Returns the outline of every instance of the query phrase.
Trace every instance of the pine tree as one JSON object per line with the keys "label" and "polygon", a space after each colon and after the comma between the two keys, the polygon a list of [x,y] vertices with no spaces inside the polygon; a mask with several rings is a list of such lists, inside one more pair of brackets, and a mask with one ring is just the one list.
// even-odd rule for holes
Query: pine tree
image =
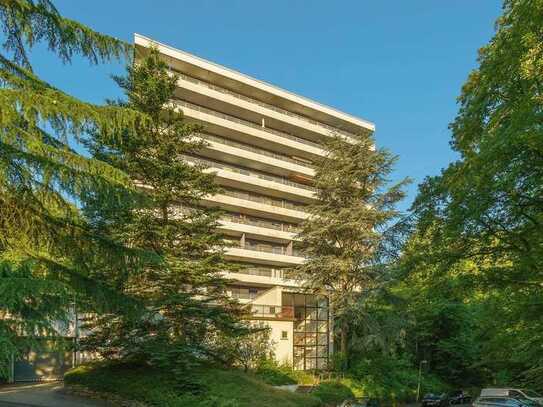
{"label": "pine tree", "polygon": [[310,215],[299,234],[300,248],[307,261],[297,268],[298,275],[305,283],[308,290],[328,296],[340,338],[339,350],[348,361],[349,327],[357,301],[370,291],[379,287],[383,277],[381,262],[387,240],[387,230],[391,228],[392,222],[399,214],[394,205],[404,197],[402,188],[409,180],[404,180],[386,189],[386,185],[396,159],[387,150],[375,150],[373,137],[366,132],[358,136],[357,143],[351,143],[339,136],[330,137],[323,143],[328,154],[317,162],[314,183],[317,190],[316,201],[307,208]]}
{"label": "pine tree", "polygon": [[49,0],[0,0],[0,23],[5,39],[0,57],[0,375],[5,374],[8,360],[41,337],[59,336],[53,322],[66,318],[66,313],[75,296],[95,307],[110,308],[119,300],[115,288],[99,277],[102,267],[125,269],[138,258],[132,251],[99,234],[78,210],[95,193],[112,200],[119,199],[116,193],[131,185],[130,179],[117,169],[96,159],[81,155],[72,148],[90,132],[99,130],[104,138],[113,137],[122,129],[130,132],[137,122],[147,120],[142,114],[121,107],[93,105],[74,98],[42,80],[33,73],[27,50],[41,41],[64,62],[68,62],[76,55],[85,57],[93,64],[124,56],[130,47],[120,41],[93,31],[85,26],[61,16]]}
{"label": "pine tree", "polygon": [[134,359],[172,368],[185,368],[187,364],[203,357],[214,357],[210,344],[217,335],[235,335],[243,330],[237,322],[242,310],[226,296],[226,280],[221,277],[221,272],[230,269],[223,256],[223,238],[217,231],[219,213],[214,209],[200,207],[200,200],[204,197],[219,192],[213,174],[205,173],[202,166],[190,164],[184,157],[197,153],[205,144],[193,136],[200,130],[199,126],[185,123],[182,113],[172,101],[178,77],[172,74],[156,49],[151,49],[148,55],[140,57],[136,64],[127,68],[127,76],[114,78],[127,95],[127,102],[116,103],[147,115],[152,119],[149,124],[141,127],[137,133],[127,133],[111,144],[98,133],[94,145],[94,155],[127,173],[141,188],[142,196],[130,206],[115,212],[113,220],[102,223],[110,234],[123,239],[128,245],[142,248],[155,254],[162,261],[148,264],[138,274],[129,279],[124,290],[144,302],[148,310],[147,315],[136,321],[123,315],[105,315],[97,321],[94,335],[87,340],[87,346],[110,358]]}

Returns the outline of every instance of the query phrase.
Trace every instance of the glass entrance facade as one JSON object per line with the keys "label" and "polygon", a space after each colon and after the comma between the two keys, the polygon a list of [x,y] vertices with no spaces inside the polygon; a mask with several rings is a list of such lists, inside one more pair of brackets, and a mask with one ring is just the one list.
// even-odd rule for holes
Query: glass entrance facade
{"label": "glass entrance facade", "polygon": [[329,312],[328,301],[326,297],[308,294],[290,293],[282,293],[282,306],[292,306],[294,310],[293,355],[294,368],[298,370],[306,370],[327,369],[329,361]]}

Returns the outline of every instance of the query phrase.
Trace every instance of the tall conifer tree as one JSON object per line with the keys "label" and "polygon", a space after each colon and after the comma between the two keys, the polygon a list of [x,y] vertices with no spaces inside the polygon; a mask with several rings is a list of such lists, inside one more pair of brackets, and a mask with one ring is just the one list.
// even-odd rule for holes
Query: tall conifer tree
{"label": "tall conifer tree", "polygon": [[370,133],[359,135],[356,143],[350,143],[340,136],[329,137],[325,142],[326,156],[316,163],[315,186],[317,190],[317,200],[308,207],[309,219],[305,221],[299,236],[301,250],[307,258],[306,262],[297,268],[299,277],[305,281],[308,289],[316,293],[328,295],[340,340],[339,349],[348,359],[349,328],[357,302],[363,296],[380,285],[383,275],[380,267],[386,241],[386,230],[391,227],[391,223],[399,214],[394,205],[404,197],[402,189],[408,180],[402,181],[387,189],[387,182],[396,158],[387,151],[374,148],[374,140]]}
{"label": "tall conifer tree", "polygon": [[75,295],[95,307],[109,308],[118,298],[114,288],[100,278],[102,266],[126,269],[129,261],[136,259],[129,250],[99,234],[80,213],[79,208],[97,191],[102,191],[101,196],[115,200],[114,188],[119,191],[130,185],[130,180],[121,171],[96,159],[83,156],[71,148],[91,131],[100,131],[105,138],[115,136],[122,128],[129,132],[138,120],[146,120],[142,114],[121,107],[93,105],[74,98],[42,80],[33,73],[28,52],[33,45],[42,42],[64,62],[70,62],[75,55],[86,57],[93,64],[124,56],[129,47],[118,40],[98,33],[76,22],[62,17],[49,0],[0,0],[0,26],[5,38],[0,55],[0,375],[5,374],[9,359],[33,343],[37,337],[58,335],[54,322],[63,320]]}
{"label": "tall conifer tree", "polygon": [[[199,126],[186,123],[181,112],[173,100],[178,76],[172,74],[156,49],[151,49],[148,54],[138,58],[136,64],[127,68],[127,76],[114,78],[127,95],[127,102],[117,102],[122,106],[142,112],[151,118],[151,122],[141,127],[137,133],[125,133],[118,139],[102,139],[102,134],[96,133],[94,155],[127,173],[140,186],[142,193],[141,199],[115,213],[113,218],[102,224],[111,235],[124,240],[126,244],[148,250],[161,259],[161,263],[149,263],[124,286],[125,291],[142,300],[148,309],[147,316],[137,321],[118,315],[106,315],[99,319],[94,335],[88,340],[88,345],[109,357],[131,358],[170,367],[183,366],[199,357],[213,356],[209,344],[219,334],[237,334],[240,308],[226,296],[226,281],[220,274],[230,268],[223,256],[223,238],[217,231],[219,213],[214,209],[200,207],[202,197],[219,192],[213,174],[204,173],[202,166],[189,164],[185,157],[197,153],[205,144],[193,136],[200,130]],[[104,211],[96,211],[102,216]]]}

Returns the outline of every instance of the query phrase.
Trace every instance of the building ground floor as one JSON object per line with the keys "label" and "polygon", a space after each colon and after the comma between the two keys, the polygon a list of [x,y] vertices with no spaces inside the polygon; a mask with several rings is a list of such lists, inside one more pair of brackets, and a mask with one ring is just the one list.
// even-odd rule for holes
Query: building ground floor
{"label": "building ground floor", "polygon": [[260,287],[239,285],[230,287],[231,295],[250,306],[251,318],[254,322],[267,325],[270,329],[270,337],[276,360],[280,363],[287,363],[297,370],[323,370],[329,366],[330,356],[333,350],[333,339],[331,325],[331,314],[329,305],[326,297],[303,293],[299,288],[278,286],[266,287]]}
{"label": "building ground floor", "polygon": [[[280,286],[264,286],[244,285],[240,283],[229,287],[229,294],[247,306],[250,320],[257,324],[261,324],[270,327],[270,340],[276,360],[280,363],[287,364],[298,370],[323,370],[329,366],[333,345],[330,308],[326,297],[303,293],[300,288]],[[66,371],[83,361],[89,359],[88,355],[75,351],[69,346],[62,352],[44,342],[39,351],[30,349],[21,358],[12,360],[11,367],[10,381],[37,381],[61,379]],[[80,333],[66,337],[66,344],[73,342]]]}

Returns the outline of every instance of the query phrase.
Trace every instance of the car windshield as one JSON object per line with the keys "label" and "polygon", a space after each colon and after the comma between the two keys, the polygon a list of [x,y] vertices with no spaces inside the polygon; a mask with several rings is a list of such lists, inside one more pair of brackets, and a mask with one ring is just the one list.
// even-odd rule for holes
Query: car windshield
{"label": "car windshield", "polygon": [[522,391],[526,396],[531,397],[541,397],[541,395],[536,392],[532,390],[522,390]]}

